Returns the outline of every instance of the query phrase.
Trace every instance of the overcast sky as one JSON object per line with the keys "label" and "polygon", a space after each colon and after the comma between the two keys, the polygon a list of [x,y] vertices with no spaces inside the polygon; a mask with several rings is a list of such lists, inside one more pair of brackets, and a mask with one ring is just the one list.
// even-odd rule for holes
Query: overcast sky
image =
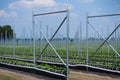
{"label": "overcast sky", "polygon": [[[14,28],[17,35],[17,37],[22,37],[23,33],[23,29],[25,29],[26,35],[30,36],[29,34],[31,33],[32,27],[32,12],[36,13],[40,12],[38,13],[53,11],[65,10],[68,4],[69,5],[71,6],[70,15],[70,37],[74,37],[76,31],[78,26],[81,20],[83,29],[83,35],[85,32],[85,28],[86,12],[89,15],[94,15],[107,14],[120,13],[120,0],[0,0],[0,24],[1,26],[6,25],[12,25]],[[60,15],[57,15],[53,17],[53,19],[50,17],[45,17],[46,20],[48,20],[48,22],[44,22],[45,20],[42,21],[43,26],[42,28],[44,32],[46,29],[45,25],[52,26],[54,27],[50,28],[49,26],[49,33],[50,35],[50,30],[52,31],[53,28],[53,32],[54,31],[56,27],[53,26],[58,26],[64,17],[66,15],[64,14]],[[112,19],[114,23],[111,24],[113,27],[113,24],[115,24],[115,21],[120,20],[120,19],[115,20],[117,19],[110,18],[109,21],[109,23]],[[96,25],[95,24],[99,25],[101,23],[96,23],[98,22],[92,24]],[[103,23],[105,25],[111,26],[109,24]],[[65,35],[65,31],[63,30],[62,34],[64,33]],[[59,18],[58,19],[57,21],[55,17]],[[54,23],[57,25],[52,25]],[[94,21],[98,20],[100,19],[97,19]],[[104,22],[104,20],[100,20],[102,21]],[[38,22],[37,25],[39,25]],[[108,18],[107,19],[108,21]]]}

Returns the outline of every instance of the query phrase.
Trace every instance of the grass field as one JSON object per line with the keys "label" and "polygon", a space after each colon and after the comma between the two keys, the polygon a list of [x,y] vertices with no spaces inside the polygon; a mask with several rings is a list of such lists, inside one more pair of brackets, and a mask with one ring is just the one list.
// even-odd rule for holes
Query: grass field
{"label": "grass field", "polygon": [[[25,66],[34,67],[40,69],[49,71],[57,73],[66,75],[66,71],[67,71],[66,67],[56,66],[49,65],[45,63],[46,64],[37,64],[39,63],[34,64],[33,62],[29,62],[15,59],[10,59],[13,58],[17,58],[30,60],[34,60],[33,47],[33,45],[31,44],[27,44],[21,45],[17,44],[16,46],[6,44],[1,46],[0,47],[0,61],[1,63],[17,65],[21,66]],[[88,65],[98,67],[107,69],[111,70],[120,71],[120,59],[118,55],[116,55],[114,51],[110,48],[108,50],[108,45],[105,44],[98,52],[95,52],[98,46],[98,45],[89,44],[88,51]],[[80,64],[86,65],[87,61],[86,50],[86,46],[84,43],[80,49],[74,47],[74,43],[70,43],[69,46],[69,58],[68,62],[73,65]],[[42,47],[40,44],[36,44],[35,49],[35,57],[37,61],[43,61],[57,63],[62,63],[62,62],[58,57],[51,47],[49,45],[48,48],[44,51],[45,52],[41,54],[42,51],[45,46],[45,44],[42,44]],[[112,78],[104,76],[104,77],[100,75],[91,74],[91,73],[88,75],[89,72],[84,74],[83,72],[70,71],[70,80],[102,80],[100,79],[106,80],[106,79],[111,80],[119,80],[119,78]],[[67,53],[66,49],[66,45],[65,44],[61,45],[55,44],[53,46],[65,63],[66,63],[66,53]],[[13,78],[13,80],[17,80],[15,79],[17,78],[5,75],[1,77],[5,78],[9,78],[7,79],[10,80]],[[119,47],[118,47],[115,49],[119,52],[120,52]],[[76,76],[76,75],[80,75],[81,76]],[[8,57],[10,58],[5,58]],[[99,79],[97,79],[98,77]],[[21,78],[20,80],[22,80]]]}
{"label": "grass field", "polygon": [[[98,43],[97,45],[91,44],[89,44],[88,53],[89,51],[88,56],[88,64],[94,66],[110,69],[120,71],[120,59],[110,47],[108,50],[108,45],[106,44],[97,52],[95,54],[95,51],[98,46]],[[26,45],[16,45],[15,47],[15,51],[14,48],[12,45],[6,45],[0,46],[0,56],[16,57],[21,58],[29,59],[33,59],[33,49],[32,45],[28,44]],[[69,46],[69,63],[72,64],[86,64],[86,48],[84,43],[82,46],[83,47],[79,49],[81,50],[77,50],[74,46],[74,43],[70,43]],[[45,50],[43,54],[41,54],[41,50],[44,48],[45,44],[41,46],[43,47],[41,48],[42,47],[38,44],[36,44],[36,60],[40,60],[50,62],[59,62],[61,63],[60,59],[58,57],[55,53],[50,47],[50,46]],[[61,46],[57,44],[54,45],[56,50],[64,61],[66,62],[66,49],[65,44],[61,45]],[[119,52],[120,52],[119,46],[118,48],[115,49]]]}

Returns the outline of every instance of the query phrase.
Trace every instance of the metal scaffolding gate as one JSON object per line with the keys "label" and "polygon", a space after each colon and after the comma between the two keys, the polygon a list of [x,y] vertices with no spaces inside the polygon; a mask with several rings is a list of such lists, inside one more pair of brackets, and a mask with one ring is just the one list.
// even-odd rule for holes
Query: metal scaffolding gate
{"label": "metal scaffolding gate", "polygon": [[[52,35],[50,39],[48,39],[48,38],[44,33],[40,27],[40,31],[39,29],[41,35],[39,36],[43,36],[45,38],[46,42],[47,42],[41,50],[40,55],[41,61],[43,57],[41,56],[44,54],[46,54],[45,51],[49,45],[51,47],[53,51],[57,56],[64,66],[66,67],[67,71],[66,75],[67,79],[68,80],[69,78],[68,79],[69,71],[68,61],[69,59],[69,7],[67,7],[67,9],[62,11],[50,12],[46,13],[38,14],[33,13],[32,19],[33,27],[33,51],[34,55],[33,53],[34,59],[34,64],[36,64],[36,51],[35,47],[36,45],[35,40],[36,42],[35,35],[35,27],[36,23],[35,22],[35,18],[39,16],[44,16],[49,15],[47,16],[51,15],[63,13],[66,13],[66,15],[58,27],[55,31],[53,35]],[[66,21],[67,21],[66,24],[67,28],[66,26],[66,36],[67,34],[66,41],[66,60],[63,60],[59,53],[56,49],[54,45],[53,46],[52,41],[53,39],[60,29],[65,22]],[[47,31],[48,33],[48,28]],[[41,38],[40,40],[42,40]]]}

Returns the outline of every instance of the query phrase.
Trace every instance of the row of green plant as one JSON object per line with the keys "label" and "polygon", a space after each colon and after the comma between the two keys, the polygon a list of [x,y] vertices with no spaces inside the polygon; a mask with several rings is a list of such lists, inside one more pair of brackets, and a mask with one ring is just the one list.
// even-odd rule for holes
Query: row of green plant
{"label": "row of green plant", "polygon": [[[20,54],[18,53],[23,54],[32,54],[33,52],[32,47],[31,46],[27,47],[21,46],[16,46],[15,51],[16,54]],[[10,47],[0,47],[0,52],[3,53],[9,53],[7,54],[11,53],[12,54],[14,50],[12,46]],[[70,49],[69,52],[69,57],[78,56],[78,50],[74,49]],[[106,47],[104,50],[99,50],[96,54],[100,56],[103,55],[108,55],[108,51]],[[57,51],[62,57],[66,57],[66,49],[57,49]],[[46,57],[48,55],[55,56],[55,54],[53,50],[52,49],[48,49],[43,53],[49,53],[50,52],[54,54],[44,54]],[[40,55],[40,51],[41,52],[39,47],[36,47],[36,54],[39,55]],[[94,55],[94,53],[95,51],[91,49],[89,49],[89,55]],[[111,56],[115,54],[115,52],[114,51],[110,49],[109,53],[110,51],[109,55]],[[86,49],[82,49],[82,56],[85,56],[86,54]],[[118,51],[119,53],[119,50]]]}
{"label": "row of green plant", "polygon": [[[109,56],[102,55],[104,56],[100,55],[101,56],[97,55],[91,56],[89,54],[89,60],[92,61],[96,61],[100,62],[98,61],[103,62],[108,62],[115,63],[113,62],[119,63],[120,61],[120,59],[115,57],[116,56],[107,57]],[[55,54],[53,55],[55,56],[49,55],[54,53],[52,53],[48,53],[42,56],[42,60],[46,60],[44,59],[49,58],[48,62],[49,61],[58,62],[60,62],[60,61],[56,55]],[[29,55],[31,54],[21,54],[17,55],[19,54],[14,55],[12,54],[13,57],[24,58],[29,59],[33,59],[33,54]],[[72,56],[74,57],[69,57],[70,60],[73,60],[71,59],[78,60],[85,60],[86,58],[86,56]],[[35,57],[38,59],[36,60],[41,60],[39,55]],[[1,56],[5,55],[6,56],[11,56],[8,54],[1,54]],[[66,57],[61,57],[64,59],[66,59]],[[46,56],[45,57],[45,55],[46,55]],[[72,61],[70,61],[70,62],[71,62]]]}
{"label": "row of green plant", "polygon": [[[108,69],[120,71],[120,64],[117,62],[111,63],[113,62],[108,62],[102,61],[92,60],[91,62],[91,60],[87,63],[89,63],[89,65],[97,67],[105,68]],[[86,60],[70,59],[69,62],[69,64],[74,64],[72,65],[77,64],[86,64]],[[59,60],[57,61],[58,60],[54,58],[54,59],[43,58],[43,60],[49,62],[47,61],[55,62],[59,62]]]}
{"label": "row of green plant", "polygon": [[42,64],[38,63],[35,64],[31,62],[20,60],[7,58],[0,58],[0,62],[3,63],[5,63],[10,64],[23,66],[34,67],[41,69],[42,69],[54,72],[62,74],[66,74],[66,68],[65,67],[61,67],[53,65],[45,64],[46,63]]}
{"label": "row of green plant", "polygon": [[105,68],[107,69],[120,71],[120,64],[116,63],[112,63],[102,62],[90,61],[89,64],[90,65],[98,67]]}
{"label": "row of green plant", "polygon": [[[97,66],[101,67],[99,66],[99,65],[105,62],[105,63],[109,63],[110,65],[119,64],[120,64],[120,58],[117,56],[116,58],[115,52],[111,49],[109,49],[109,53],[108,54],[108,49],[107,47],[101,48],[96,54],[94,49],[93,51],[93,49],[89,47],[88,53],[89,51],[88,57],[90,64],[94,66]],[[32,47],[28,46],[30,47],[21,47],[17,46],[15,51],[15,55],[13,55],[13,47],[7,47],[3,46],[5,47],[0,47],[0,55],[3,56],[11,56],[16,57],[29,59],[33,59],[33,55],[32,51],[33,53]],[[84,47],[82,50],[82,56],[80,52],[79,54],[77,49],[70,49],[69,52],[69,63],[72,64],[85,64],[86,62],[86,50]],[[42,59],[43,61],[56,62],[61,62],[58,58],[57,56],[52,49],[48,48],[42,55]],[[66,60],[66,51],[65,47],[64,49],[57,49],[59,48],[56,49],[59,54],[63,59],[65,62]],[[40,51],[41,53],[40,49],[40,45],[39,47],[36,47],[36,58],[37,60],[41,60],[41,56]],[[102,67],[104,67],[108,64],[105,64],[101,66]],[[120,52],[119,48],[117,51]],[[114,67],[118,67],[120,66],[116,66]],[[71,46],[73,46],[72,44]],[[95,60],[95,64],[94,62]],[[92,62],[94,63],[91,63]]]}

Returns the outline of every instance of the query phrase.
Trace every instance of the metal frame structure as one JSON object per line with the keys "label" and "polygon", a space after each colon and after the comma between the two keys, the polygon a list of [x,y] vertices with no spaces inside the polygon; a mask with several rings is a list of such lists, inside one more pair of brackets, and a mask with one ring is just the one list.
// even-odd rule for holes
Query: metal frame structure
{"label": "metal frame structure", "polygon": [[[56,54],[58,57],[66,67],[67,71],[67,72],[66,76],[67,80],[69,79],[68,74],[69,76],[69,67],[68,63],[69,57],[69,7],[66,8],[68,9],[61,11],[51,12],[39,14],[34,14],[33,12],[32,16],[33,30],[33,54],[34,60],[33,61],[35,65],[36,63],[36,58],[35,54],[36,56],[35,47],[35,17],[49,15],[62,13],[66,13],[66,16],[65,17],[55,32],[50,39],[50,40],[46,37],[42,31],[41,29],[40,31],[41,35],[46,39],[47,43],[43,50],[42,50],[41,54],[43,54],[45,50],[48,46],[49,44],[50,46]],[[51,42],[56,34],[59,30],[63,24],[67,19],[66,25],[67,23],[67,35],[66,33],[67,37],[67,40],[66,45],[67,43],[66,48],[66,55],[67,59],[66,60],[66,64],[64,61],[54,47],[51,43]]]}
{"label": "metal frame structure", "polygon": [[14,31],[13,32],[13,57],[15,57],[16,45],[16,35]]}
{"label": "metal frame structure", "polygon": [[[80,20],[80,23],[77,29],[75,34],[73,44],[74,42],[74,46],[77,50],[78,56],[82,56],[82,41],[81,43],[82,37],[82,24]],[[77,42],[76,40],[77,37]]]}
{"label": "metal frame structure", "polygon": [[95,29],[95,33],[96,31],[102,38],[104,40],[102,44],[96,49],[95,54],[104,44],[105,43],[109,44],[108,45],[115,53],[117,55],[120,57],[120,55],[114,47],[110,44],[108,40],[116,31],[120,26],[120,24],[118,25],[117,26],[110,34],[111,35],[107,35],[109,36],[105,39],[102,34],[93,27],[94,26],[89,23],[89,19],[95,18],[106,17],[119,16],[120,16],[120,14],[106,14],[108,15],[104,15],[90,16],[86,15],[86,64],[87,66],[89,61],[88,56],[88,52],[89,54],[88,49],[88,35],[89,27],[87,26],[90,26],[94,31]]}
{"label": "metal frame structure", "polygon": [[[49,41],[51,42],[59,30],[60,29],[67,18],[67,16],[66,16],[61,23],[55,32],[52,36],[50,40]],[[48,42],[42,51],[41,54],[43,54],[47,47],[48,47],[49,43]]]}
{"label": "metal frame structure", "polygon": [[[89,62],[88,55],[88,16],[87,18],[88,14],[86,12],[86,65],[88,65],[88,60]],[[88,66],[87,69],[88,71]]]}

